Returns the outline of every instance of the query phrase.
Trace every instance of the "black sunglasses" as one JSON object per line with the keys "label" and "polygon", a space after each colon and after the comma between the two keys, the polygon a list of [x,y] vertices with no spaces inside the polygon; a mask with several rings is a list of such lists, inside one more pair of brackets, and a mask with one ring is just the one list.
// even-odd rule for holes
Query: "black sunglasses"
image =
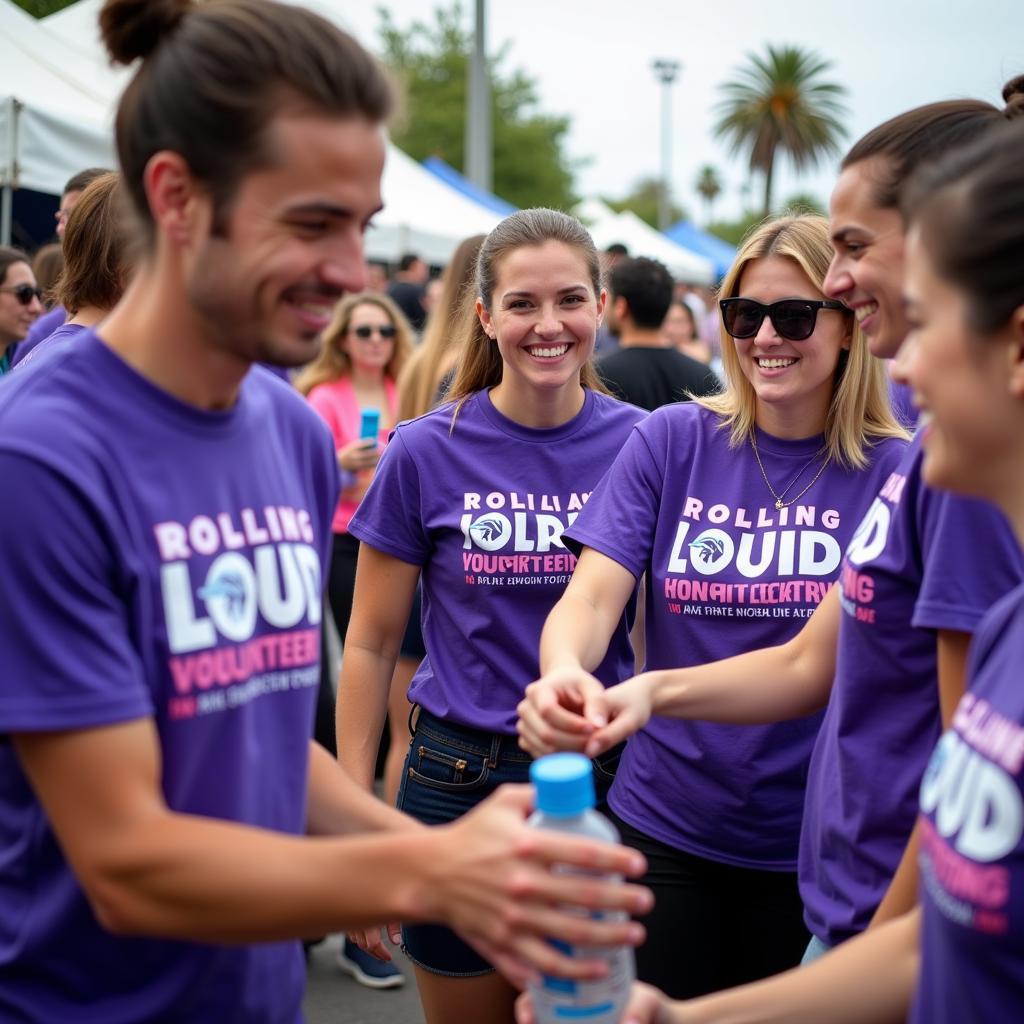
{"label": "black sunglasses", "polygon": [[810,337],[815,328],[818,310],[825,309],[849,310],[841,301],[830,300],[785,299],[767,305],[748,298],[736,297],[719,300],[719,304],[725,328],[729,335],[736,339],[750,339],[758,333],[766,315],[781,338],[791,341],[803,341]]}
{"label": "black sunglasses", "polygon": [[0,287],[0,292],[9,292],[13,294],[18,302],[23,306],[28,306],[34,297],[42,301],[43,297],[43,290],[37,286],[32,286],[26,283],[16,285],[12,286]]}
{"label": "black sunglasses", "polygon": [[398,331],[394,325],[373,326],[365,325],[361,325],[352,329],[355,336],[363,340],[369,340],[375,331],[379,333],[382,339],[387,340],[394,339]]}

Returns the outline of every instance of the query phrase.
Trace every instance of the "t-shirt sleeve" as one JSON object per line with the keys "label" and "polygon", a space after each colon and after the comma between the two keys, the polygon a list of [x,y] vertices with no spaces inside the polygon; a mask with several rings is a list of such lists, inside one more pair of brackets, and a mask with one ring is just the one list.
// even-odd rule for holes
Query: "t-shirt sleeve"
{"label": "t-shirt sleeve", "polygon": [[130,642],[134,631],[123,594],[128,582],[118,567],[116,540],[104,515],[66,479],[31,458],[0,451],[0,477],[18,500],[0,502],[0,548],[5,583],[0,589],[0,613],[4,634],[0,649],[0,733],[93,727],[153,715],[153,706],[140,657]]}
{"label": "t-shirt sleeve", "polygon": [[663,488],[663,473],[651,450],[649,438],[644,431],[634,428],[620,452],[587,501],[578,518],[565,533],[564,538],[570,548],[578,552],[582,547],[592,548],[613,559],[639,578],[650,561]]}
{"label": "t-shirt sleeve", "polygon": [[973,633],[979,621],[995,603],[1024,580],[1024,561],[1008,522],[998,509],[987,502],[926,490],[923,498],[932,506],[926,510],[922,541],[923,577],[912,620],[913,627]]}
{"label": "t-shirt sleeve", "polygon": [[406,444],[401,430],[396,429],[379,462],[372,482],[349,525],[349,532],[363,542],[384,553],[414,565],[423,565],[431,548],[425,524],[419,473],[414,457]]}

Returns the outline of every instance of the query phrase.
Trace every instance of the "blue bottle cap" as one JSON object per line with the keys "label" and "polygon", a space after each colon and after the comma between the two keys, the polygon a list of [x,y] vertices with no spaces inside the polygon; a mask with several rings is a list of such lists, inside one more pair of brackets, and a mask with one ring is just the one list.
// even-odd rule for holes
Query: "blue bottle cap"
{"label": "blue bottle cap", "polygon": [[558,817],[575,816],[595,806],[595,794],[592,765],[586,757],[577,753],[558,753],[545,756],[532,763],[530,770],[530,778],[535,787],[537,809],[546,814]]}

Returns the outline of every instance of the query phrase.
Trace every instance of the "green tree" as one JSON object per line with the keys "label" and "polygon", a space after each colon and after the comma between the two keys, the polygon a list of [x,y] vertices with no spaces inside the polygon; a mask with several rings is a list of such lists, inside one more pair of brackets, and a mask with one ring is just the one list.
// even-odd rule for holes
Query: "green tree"
{"label": "green tree", "polygon": [[707,225],[706,230],[710,233],[734,246],[738,247],[747,234],[765,219],[761,211],[753,211],[749,210],[735,220],[725,221],[716,221]]}
{"label": "green tree", "polygon": [[705,205],[705,223],[710,223],[714,201],[722,193],[722,183],[717,169],[711,165],[704,165],[699,169],[695,185],[695,189],[703,198]]}
{"label": "green tree", "polygon": [[38,19],[49,15],[72,5],[77,0],[14,0],[15,4]]}
{"label": "green tree", "polygon": [[[419,161],[435,154],[457,169],[463,170],[467,72],[473,39],[458,1],[450,7],[436,9],[432,25],[415,20],[407,29],[399,29],[386,9],[380,9],[382,57],[398,81],[403,95],[402,111],[392,126],[392,138],[404,150]],[[564,147],[570,118],[540,113],[535,83],[522,71],[504,72],[501,66],[507,55],[507,45],[490,58],[493,136],[493,185],[495,194],[520,207],[543,205],[569,210],[578,201],[573,189],[575,165],[565,156]]]}
{"label": "green tree", "polygon": [[750,169],[762,172],[765,180],[763,210],[765,216],[772,207],[773,172],[778,151],[787,154],[798,172],[815,165],[825,156],[835,153],[845,132],[841,123],[846,111],[841,101],[846,92],[845,87],[822,78],[831,64],[809,51],[790,46],[779,47],[767,46],[767,56],[749,55],[749,64],[738,69],[735,78],[721,86],[723,98],[715,109],[719,116],[714,132],[729,144],[733,153],[748,151]]}
{"label": "green tree", "polygon": [[787,198],[782,209],[794,212],[818,214],[824,216],[828,215],[825,204],[816,196],[810,193],[797,193]]}
{"label": "green tree", "polygon": [[[637,181],[628,194],[619,200],[604,197],[604,202],[618,213],[628,209],[656,229],[659,221],[658,214],[662,184],[660,178],[646,177]],[[686,211],[669,197],[669,223],[672,224],[686,216]]]}

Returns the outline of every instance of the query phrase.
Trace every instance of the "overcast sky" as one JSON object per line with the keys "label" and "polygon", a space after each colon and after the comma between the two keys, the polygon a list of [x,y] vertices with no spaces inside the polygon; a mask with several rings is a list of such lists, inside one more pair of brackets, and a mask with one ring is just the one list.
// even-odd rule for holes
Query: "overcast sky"
{"label": "overcast sky", "polygon": [[[655,57],[677,60],[684,66],[672,91],[672,183],[675,195],[700,222],[704,209],[693,187],[698,168],[708,162],[720,168],[727,183],[715,213],[733,215],[741,208],[741,189],[749,176],[740,158],[731,158],[710,134],[718,87],[749,52],[763,52],[766,43],[808,46],[833,63],[829,77],[848,88],[847,145],[879,122],[909,107],[945,98],[975,97],[997,102],[1003,82],[1024,70],[1024,2],[1020,0],[846,0],[722,0],[699,3],[680,0],[488,0],[488,52],[511,43],[504,69],[521,68],[537,81],[543,110],[571,116],[568,155],[590,161],[577,172],[581,193],[621,197],[639,177],[660,174],[661,89],[650,68]],[[309,6],[327,8],[371,49],[378,49],[376,5],[362,0],[307,0]],[[797,180],[784,163],[777,173],[776,197],[781,200],[800,190],[826,200],[834,177],[834,159],[820,170]],[[401,28],[416,20],[432,20],[433,0],[389,0],[386,5]],[[468,25],[474,2],[464,0]],[[752,191],[755,203],[762,187],[758,178]]]}

